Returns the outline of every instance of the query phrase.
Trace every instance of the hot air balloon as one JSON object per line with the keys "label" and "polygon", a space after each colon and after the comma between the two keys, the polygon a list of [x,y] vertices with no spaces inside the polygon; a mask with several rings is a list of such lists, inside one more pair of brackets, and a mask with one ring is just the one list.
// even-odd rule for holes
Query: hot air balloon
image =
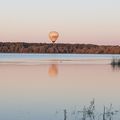
{"label": "hot air balloon", "polygon": [[59,36],[59,33],[55,31],[53,31],[49,33],[49,37],[52,42],[55,43]]}

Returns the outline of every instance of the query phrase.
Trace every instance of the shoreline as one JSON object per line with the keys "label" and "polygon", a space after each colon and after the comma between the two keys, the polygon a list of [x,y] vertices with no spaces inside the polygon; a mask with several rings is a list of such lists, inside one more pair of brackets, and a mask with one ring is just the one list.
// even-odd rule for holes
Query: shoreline
{"label": "shoreline", "polygon": [[42,60],[28,59],[20,59],[18,60],[3,60],[1,61],[0,59],[0,65],[39,65],[44,64],[42,65],[46,64],[45,65],[49,64],[64,65],[74,64],[78,65],[76,64],[83,65],[110,65],[111,61],[110,59],[87,59],[73,60],[63,60],[65,59],[57,60],[58,59],[54,60],[48,60],[50,59],[46,60]]}

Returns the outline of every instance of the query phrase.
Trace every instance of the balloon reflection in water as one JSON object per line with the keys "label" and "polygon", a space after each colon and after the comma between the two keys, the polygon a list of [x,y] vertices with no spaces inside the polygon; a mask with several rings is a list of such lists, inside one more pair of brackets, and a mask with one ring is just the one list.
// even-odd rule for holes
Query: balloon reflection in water
{"label": "balloon reflection in water", "polygon": [[56,77],[58,74],[58,68],[56,64],[52,64],[49,68],[49,69],[48,73],[50,77]]}

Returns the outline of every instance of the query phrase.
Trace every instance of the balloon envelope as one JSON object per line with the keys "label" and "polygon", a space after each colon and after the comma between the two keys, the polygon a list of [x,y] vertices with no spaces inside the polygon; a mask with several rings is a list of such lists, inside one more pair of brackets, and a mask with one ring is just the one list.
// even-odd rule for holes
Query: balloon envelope
{"label": "balloon envelope", "polygon": [[55,31],[53,31],[49,33],[49,37],[50,39],[53,43],[58,39],[59,35],[59,33]]}

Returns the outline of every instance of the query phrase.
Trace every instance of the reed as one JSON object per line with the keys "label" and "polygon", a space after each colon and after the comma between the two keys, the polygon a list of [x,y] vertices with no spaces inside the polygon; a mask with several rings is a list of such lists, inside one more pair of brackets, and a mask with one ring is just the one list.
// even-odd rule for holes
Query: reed
{"label": "reed", "polygon": [[111,65],[115,65],[120,66],[120,59],[116,58],[113,58],[112,63],[111,61]]}
{"label": "reed", "polygon": [[[120,119],[116,119],[117,114],[118,116],[120,115],[120,111],[118,110],[114,110],[113,106],[112,105],[111,103],[110,106],[106,107],[105,105],[103,108],[103,112],[97,112],[95,108],[96,108],[95,103],[95,101],[93,100],[91,101],[89,106],[84,106],[84,107],[74,111],[73,113],[73,110],[70,114],[70,110],[64,109],[63,114],[64,112],[64,119],[62,120],[118,120]],[[76,117],[72,117],[72,119],[70,116],[71,114],[75,116]]]}
{"label": "reed", "polygon": [[118,58],[113,58],[111,62],[111,67],[112,65],[113,70],[119,70],[120,68],[120,59]]}

